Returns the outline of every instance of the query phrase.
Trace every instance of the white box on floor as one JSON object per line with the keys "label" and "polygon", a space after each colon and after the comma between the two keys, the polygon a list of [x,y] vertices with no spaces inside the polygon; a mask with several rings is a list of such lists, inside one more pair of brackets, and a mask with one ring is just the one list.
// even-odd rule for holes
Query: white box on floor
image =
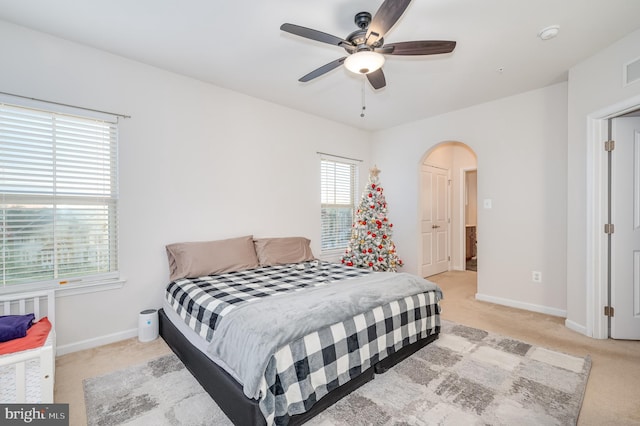
{"label": "white box on floor", "polygon": [[147,342],[155,340],[158,336],[159,332],[158,318],[158,314],[157,310],[153,309],[148,309],[140,312],[139,319],[138,336],[139,342]]}

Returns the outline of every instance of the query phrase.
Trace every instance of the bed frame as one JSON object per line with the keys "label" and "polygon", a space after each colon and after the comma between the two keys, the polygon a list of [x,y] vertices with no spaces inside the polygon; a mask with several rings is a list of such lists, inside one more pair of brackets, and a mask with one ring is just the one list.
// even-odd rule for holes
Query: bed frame
{"label": "bed frame", "polygon": [[[234,424],[238,426],[251,426],[266,425],[265,420],[260,410],[257,400],[248,398],[243,394],[242,386],[225,371],[189,342],[187,338],[175,327],[167,317],[163,309],[159,309],[159,333],[173,351]],[[440,336],[436,333],[407,346],[382,360],[362,373],[362,374],[330,392],[315,403],[311,410],[301,414],[290,416],[288,424],[292,426],[302,424],[353,391],[374,378],[374,375],[383,373],[396,364],[436,339]]]}
{"label": "bed frame", "polygon": [[[16,399],[11,401],[0,401],[6,403],[27,403],[27,378],[30,373],[27,363],[33,360],[38,360],[40,368],[40,375],[39,379],[40,389],[40,403],[54,403],[55,343],[55,290],[46,290],[23,293],[0,295],[0,315],[22,315],[34,312],[36,321],[47,315],[52,327],[46,343],[41,347],[8,354],[0,355],[0,368],[13,368],[15,372]],[[44,310],[40,300],[44,298]]]}

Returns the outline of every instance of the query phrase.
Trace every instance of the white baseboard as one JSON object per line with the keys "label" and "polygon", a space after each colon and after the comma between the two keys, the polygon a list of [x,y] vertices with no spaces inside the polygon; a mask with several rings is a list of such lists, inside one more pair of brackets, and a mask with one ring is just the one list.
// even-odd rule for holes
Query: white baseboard
{"label": "white baseboard", "polygon": [[565,321],[565,327],[569,328],[569,329],[577,332],[588,337],[594,337],[587,334],[587,328],[584,326],[567,319]]}
{"label": "white baseboard", "polygon": [[533,304],[497,297],[476,293],[476,299],[482,301],[493,303],[510,307],[526,310],[545,314],[560,317],[566,318],[567,314],[565,310],[539,305]]}
{"label": "white baseboard", "polygon": [[56,347],[56,357],[70,353],[97,347],[138,336],[138,328],[127,330],[120,332],[89,339]]}

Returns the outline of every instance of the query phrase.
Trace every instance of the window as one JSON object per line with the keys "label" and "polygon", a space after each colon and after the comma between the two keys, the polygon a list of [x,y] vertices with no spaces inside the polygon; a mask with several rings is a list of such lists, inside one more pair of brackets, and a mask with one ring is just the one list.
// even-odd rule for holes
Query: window
{"label": "window", "polygon": [[350,240],[355,208],[355,191],[357,186],[358,170],[356,163],[340,160],[321,158],[321,247],[322,251],[345,249]]}
{"label": "window", "polygon": [[0,274],[0,291],[13,291],[17,288],[55,286],[68,283],[80,284],[117,277],[117,216],[118,202],[117,179],[117,119],[106,121],[0,103]]}

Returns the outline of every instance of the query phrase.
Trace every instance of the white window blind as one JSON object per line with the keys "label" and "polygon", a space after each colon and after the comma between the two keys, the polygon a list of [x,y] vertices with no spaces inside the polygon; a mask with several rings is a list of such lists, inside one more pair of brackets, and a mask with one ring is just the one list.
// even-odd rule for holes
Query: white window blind
{"label": "white window blind", "polygon": [[321,250],[326,251],[346,248],[350,239],[354,215],[355,203],[355,191],[357,186],[358,172],[357,165],[352,162],[322,158],[321,163]]}
{"label": "white window blind", "polygon": [[117,156],[117,119],[113,122],[9,105],[0,103],[0,266],[1,272],[0,290],[26,285],[49,286],[117,277],[117,211],[118,207]]}

